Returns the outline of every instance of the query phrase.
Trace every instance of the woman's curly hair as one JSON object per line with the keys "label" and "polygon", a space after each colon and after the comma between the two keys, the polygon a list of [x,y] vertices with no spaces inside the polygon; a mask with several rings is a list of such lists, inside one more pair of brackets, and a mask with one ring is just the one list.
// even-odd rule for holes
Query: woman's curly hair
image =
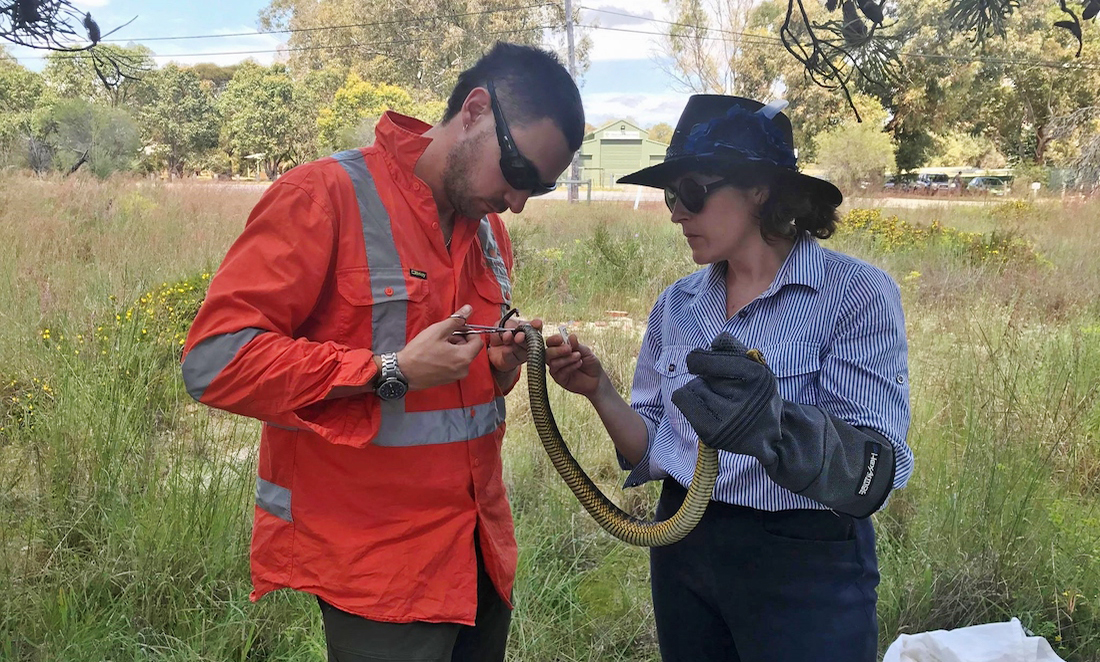
{"label": "woman's curly hair", "polygon": [[758,214],[761,235],[766,239],[795,238],[801,230],[819,239],[825,239],[834,234],[838,221],[837,207],[824,190],[814,188],[802,178],[796,177],[792,171],[745,164],[713,170],[706,174],[728,178],[737,189],[749,189],[763,186],[769,189],[768,199],[762,204]]}

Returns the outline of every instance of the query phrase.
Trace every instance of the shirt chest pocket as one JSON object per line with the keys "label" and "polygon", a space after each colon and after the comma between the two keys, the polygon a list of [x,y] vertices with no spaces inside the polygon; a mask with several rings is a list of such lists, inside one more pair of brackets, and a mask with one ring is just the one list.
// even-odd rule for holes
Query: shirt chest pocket
{"label": "shirt chest pocket", "polygon": [[343,303],[340,318],[341,335],[352,347],[368,347],[377,352],[395,351],[405,346],[407,338],[414,335],[431,323],[428,308],[429,285],[427,280],[414,278],[406,279],[403,269],[369,269],[364,267],[346,269],[336,272],[336,288]]}
{"label": "shirt chest pocket", "polygon": [[655,368],[661,376],[661,390],[663,402],[666,412],[678,411],[671,399],[672,393],[696,377],[688,371],[686,364],[686,357],[695,347],[688,345],[668,345],[661,348]]}
{"label": "shirt chest pocket", "polygon": [[462,299],[474,306],[474,312],[468,321],[474,324],[495,325],[500,319],[512,306],[512,285],[502,262],[499,263],[500,272],[493,271],[491,264],[487,264],[483,272],[471,271],[469,277],[472,281],[477,295],[476,299]]}
{"label": "shirt chest pocket", "polygon": [[820,348],[812,343],[798,342],[789,342],[764,346],[759,348],[769,367],[776,376],[781,397],[789,400],[811,404],[816,402],[816,385],[821,366]]}

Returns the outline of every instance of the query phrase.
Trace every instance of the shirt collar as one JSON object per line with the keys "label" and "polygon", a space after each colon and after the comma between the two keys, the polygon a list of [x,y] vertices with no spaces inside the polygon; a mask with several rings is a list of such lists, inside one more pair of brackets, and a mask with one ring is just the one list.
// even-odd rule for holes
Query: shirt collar
{"label": "shirt collar", "polygon": [[[823,250],[814,238],[802,231],[769,287],[759,298],[771,297],[787,285],[802,285],[820,292],[825,277],[824,268],[825,263]],[[724,287],[727,265],[724,261],[711,264],[695,278],[688,279],[684,284],[684,289],[693,294]]]}
{"label": "shirt collar", "polygon": [[791,250],[777,274],[772,284],[760,297],[767,297],[773,295],[787,285],[802,285],[810,288],[816,292],[820,290],[824,283],[824,257],[823,250],[814,238],[805,232],[800,232]]}
{"label": "shirt collar", "polygon": [[375,134],[376,143],[386,154],[395,176],[404,179],[415,178],[414,167],[432,140],[423,136],[432,126],[420,120],[391,111],[386,111],[376,125]]}

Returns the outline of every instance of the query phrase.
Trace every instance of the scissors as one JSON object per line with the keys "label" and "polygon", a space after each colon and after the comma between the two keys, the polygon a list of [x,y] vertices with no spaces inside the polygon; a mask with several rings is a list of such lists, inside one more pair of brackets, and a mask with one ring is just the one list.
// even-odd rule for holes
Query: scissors
{"label": "scissors", "polygon": [[507,331],[511,331],[514,329],[505,327],[505,323],[513,317],[517,316],[519,312],[517,308],[513,307],[501,318],[497,325],[493,326],[470,324],[466,324],[465,328],[454,331],[451,335],[460,336],[464,336],[480,334],[501,334]]}

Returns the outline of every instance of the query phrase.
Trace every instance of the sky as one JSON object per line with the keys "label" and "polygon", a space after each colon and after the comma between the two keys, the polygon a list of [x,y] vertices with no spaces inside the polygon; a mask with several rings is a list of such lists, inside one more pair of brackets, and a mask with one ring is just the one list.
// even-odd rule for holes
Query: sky
{"label": "sky", "polygon": [[[661,121],[674,125],[688,97],[665,71],[656,35],[619,31],[660,32],[665,26],[658,21],[670,19],[664,0],[574,0],[582,9],[582,24],[599,24],[601,29],[588,30],[592,40],[589,68],[579,80],[588,122],[597,126],[609,121],[630,117],[646,128]],[[156,53],[158,65],[173,61],[183,64],[211,62],[225,65],[251,58],[263,64],[271,63],[286,35],[260,34],[166,41],[150,39],[165,36],[214,35],[233,35],[257,32],[259,11],[268,5],[267,0],[74,0],[74,6],[91,12],[104,33],[134,18],[133,22],[107,38],[143,43]],[[24,65],[37,70],[43,66],[42,52],[9,45],[8,50]],[[625,17],[621,13],[644,17],[640,19]]]}

